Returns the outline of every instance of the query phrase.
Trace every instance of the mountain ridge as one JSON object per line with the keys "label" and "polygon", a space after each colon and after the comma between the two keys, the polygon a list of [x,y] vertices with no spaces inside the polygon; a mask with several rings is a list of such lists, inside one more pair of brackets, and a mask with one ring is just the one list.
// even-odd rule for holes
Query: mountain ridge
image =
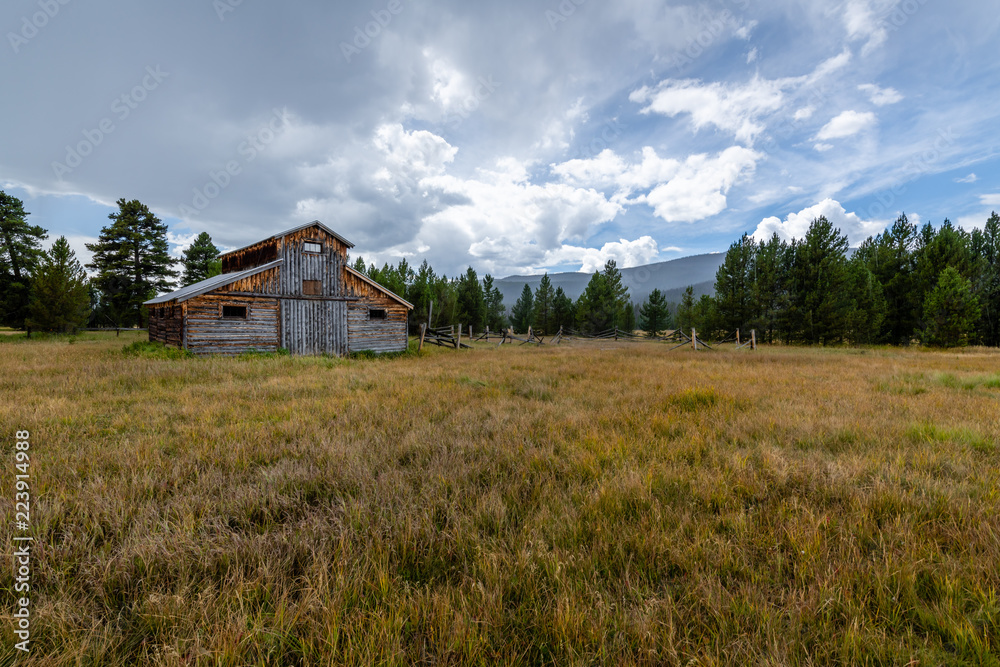
{"label": "mountain ridge", "polygon": [[[703,294],[714,295],[715,274],[725,259],[725,253],[706,253],[641,266],[620,269],[623,283],[628,288],[631,300],[638,304],[645,301],[653,289],[658,289],[665,294],[667,301],[678,302],[686,286],[693,286],[696,299]],[[534,291],[539,285],[542,275],[515,275],[497,279],[493,282],[502,292],[506,306],[511,308],[519,297],[526,283]],[[554,289],[561,287],[571,299],[576,300],[582,294],[593,274],[582,272],[548,273]]]}

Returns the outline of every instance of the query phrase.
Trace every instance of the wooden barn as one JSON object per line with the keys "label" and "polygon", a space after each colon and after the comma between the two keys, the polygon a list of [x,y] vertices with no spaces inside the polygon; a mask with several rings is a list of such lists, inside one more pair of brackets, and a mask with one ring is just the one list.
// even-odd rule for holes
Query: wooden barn
{"label": "wooden barn", "polygon": [[391,352],[407,350],[407,316],[413,305],[347,265],[347,251],[354,245],[316,220],[221,256],[222,274],[147,301],[150,339],[199,353],[237,354],[251,350],[271,352],[284,348],[297,355],[333,354],[340,355],[356,351]]}

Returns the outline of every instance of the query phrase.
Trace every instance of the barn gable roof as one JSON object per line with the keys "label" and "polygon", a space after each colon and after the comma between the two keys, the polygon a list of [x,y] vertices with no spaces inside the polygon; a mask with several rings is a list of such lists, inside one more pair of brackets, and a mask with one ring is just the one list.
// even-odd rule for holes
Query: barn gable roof
{"label": "barn gable roof", "polygon": [[353,248],[354,244],[332,230],[318,220],[317,220],[291,228],[275,234],[242,247],[220,254],[221,257],[238,252],[270,240],[280,238],[299,231],[313,226],[317,226],[324,231],[343,243],[349,248]]}
{"label": "barn gable roof", "polygon": [[179,303],[221,287],[231,284],[239,280],[265,271],[280,265],[283,260],[279,259],[263,265],[242,271],[217,275],[187,286],[173,292],[145,301],[143,305],[154,305],[175,300]]}
{"label": "barn gable roof", "polygon": [[412,310],[414,306],[391,291],[382,285],[349,266],[345,265],[345,269],[352,275],[357,277],[371,286],[387,295],[401,304]]}

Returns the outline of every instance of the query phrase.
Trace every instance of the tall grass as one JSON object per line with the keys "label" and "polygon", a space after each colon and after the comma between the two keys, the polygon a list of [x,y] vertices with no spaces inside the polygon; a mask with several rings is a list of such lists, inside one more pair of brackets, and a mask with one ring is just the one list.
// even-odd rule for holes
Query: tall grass
{"label": "tall grass", "polygon": [[1000,353],[978,350],[950,353],[868,350],[761,349],[757,353],[670,351],[658,344],[573,344],[562,347],[481,347],[468,351],[435,349],[390,360],[287,357],[187,358],[132,344],[136,334],[0,345],[0,433],[4,434],[3,526],[13,526],[13,431],[32,430],[32,653],[25,657],[14,651],[12,568],[0,571],[0,663],[56,665],[209,664],[336,664],[997,665],[1000,648],[1000,388]]}

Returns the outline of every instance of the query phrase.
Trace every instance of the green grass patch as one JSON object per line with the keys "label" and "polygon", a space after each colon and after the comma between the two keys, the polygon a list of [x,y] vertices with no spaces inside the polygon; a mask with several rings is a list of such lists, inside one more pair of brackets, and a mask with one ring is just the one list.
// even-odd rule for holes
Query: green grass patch
{"label": "green grass patch", "polygon": [[124,346],[120,352],[127,357],[138,357],[156,359],[169,359],[174,360],[195,358],[190,351],[166,345],[160,342],[141,340]]}

